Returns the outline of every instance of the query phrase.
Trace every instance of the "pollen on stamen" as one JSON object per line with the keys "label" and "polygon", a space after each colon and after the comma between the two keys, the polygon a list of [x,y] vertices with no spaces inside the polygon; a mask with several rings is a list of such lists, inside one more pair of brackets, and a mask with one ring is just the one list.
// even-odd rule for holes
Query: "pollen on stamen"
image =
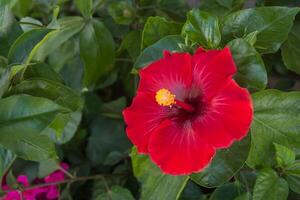
{"label": "pollen on stamen", "polygon": [[173,106],[171,105],[175,104],[175,95],[171,93],[168,89],[163,88],[159,90],[156,93],[156,94],[155,98],[157,103],[162,106]]}

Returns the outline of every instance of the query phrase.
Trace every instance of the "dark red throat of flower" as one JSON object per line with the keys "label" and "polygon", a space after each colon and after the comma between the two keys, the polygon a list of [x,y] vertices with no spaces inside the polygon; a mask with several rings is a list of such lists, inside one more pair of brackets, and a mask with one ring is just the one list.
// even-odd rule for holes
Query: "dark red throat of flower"
{"label": "dark red throat of flower", "polygon": [[168,90],[164,88],[157,91],[156,94],[155,98],[157,103],[162,106],[168,106],[170,107],[175,106],[184,110],[191,113],[195,110],[193,106],[189,104],[184,102],[177,99],[175,98],[177,97]]}

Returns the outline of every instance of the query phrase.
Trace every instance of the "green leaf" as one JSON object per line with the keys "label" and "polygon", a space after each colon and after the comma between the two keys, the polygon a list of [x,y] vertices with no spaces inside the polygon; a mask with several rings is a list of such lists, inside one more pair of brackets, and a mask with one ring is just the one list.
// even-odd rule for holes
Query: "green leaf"
{"label": "green leaf", "polygon": [[267,168],[261,170],[258,176],[254,187],[253,196],[253,200],[286,200],[288,196],[289,191],[288,187],[288,183],[282,178],[278,176],[276,172],[271,169]]}
{"label": "green leaf", "polygon": [[48,65],[44,63],[38,63],[27,66],[25,73],[24,71],[23,79],[39,78],[51,80],[55,82],[64,83],[64,81],[61,76]]}
{"label": "green leaf", "polygon": [[67,111],[64,108],[47,99],[38,97],[34,97],[26,95],[15,95],[0,100],[0,144],[12,151],[20,157],[27,160],[40,161],[52,158],[56,158],[55,148],[49,137],[40,133],[52,122],[58,113]]}
{"label": "green leaf", "polygon": [[34,47],[29,56],[27,60],[27,64],[31,62],[32,60],[41,62],[45,60],[48,55],[54,51],[61,45],[72,37],[76,34],[81,31],[84,25],[83,20],[82,18],[78,17],[71,17],[73,18],[69,18],[62,20],[59,21],[59,22],[62,28],[54,30],[49,33]]}
{"label": "green leaf", "polygon": [[43,178],[55,171],[59,169],[60,167],[57,161],[55,160],[47,160],[43,161],[39,163],[38,172],[38,176],[39,178]]}
{"label": "green leaf", "polygon": [[5,176],[5,174],[10,166],[11,166],[15,159],[15,156],[11,151],[4,148],[0,145],[0,179],[1,181],[4,174]]}
{"label": "green leaf", "polygon": [[10,83],[10,71],[8,70],[6,70],[1,73],[0,74],[0,98],[2,97],[5,92],[6,92],[9,87]]}
{"label": "green leaf", "polygon": [[115,46],[114,41],[111,34],[103,24],[104,23],[94,20],[92,20],[86,24],[84,29],[80,34],[80,54],[82,59],[84,63],[84,81],[85,85],[89,87],[94,86],[97,82],[111,71],[113,67],[115,56]]}
{"label": "green leaf", "polygon": [[200,10],[208,12],[218,16],[223,16],[234,11],[238,10],[243,7],[244,1],[245,0],[203,0],[201,1]]}
{"label": "green leaf", "polygon": [[100,110],[101,115],[108,117],[115,118],[122,118],[122,112],[126,106],[126,99],[125,97],[121,97],[113,101],[103,104]]}
{"label": "green leaf", "polygon": [[231,183],[227,183],[217,188],[212,194],[210,198],[210,200],[234,200],[240,195],[243,193],[244,193],[244,189],[236,182],[229,182]]}
{"label": "green leaf", "polygon": [[119,119],[112,119],[100,116],[94,119],[90,126],[91,135],[88,139],[87,149],[86,147],[87,156],[95,165],[100,164],[104,164],[104,162],[108,160],[111,152],[116,151],[114,152],[119,152],[123,154],[130,148],[130,144],[128,140],[124,131],[124,125],[123,120]]}
{"label": "green leaf", "polygon": [[10,48],[10,47],[20,34],[22,34],[22,30],[20,26],[16,21],[13,16],[8,6],[6,6],[0,5],[0,51],[0,55],[7,57],[8,52]]}
{"label": "green leaf", "polygon": [[297,73],[298,74],[300,74],[300,63],[299,59],[300,53],[300,22],[295,22],[295,23],[291,31],[288,36],[288,38],[282,46],[281,49],[281,53],[283,61],[285,65],[288,69]]}
{"label": "green leaf", "polygon": [[132,5],[132,1],[130,0],[122,0],[124,1],[119,1],[111,3],[108,7],[108,11],[109,13],[116,23],[120,24],[125,25],[131,24],[133,21],[135,16],[135,12],[133,7]]}
{"label": "green leaf", "polygon": [[116,185],[111,187],[109,191],[98,196],[95,200],[108,200],[106,199],[113,200],[134,200],[134,198],[130,192],[129,190],[119,186]]}
{"label": "green leaf", "polygon": [[265,90],[260,92],[253,94],[254,108],[254,119],[251,128],[251,147],[247,163],[250,167],[275,166],[275,149],[273,144],[274,142],[289,147],[300,146],[300,129],[299,125],[300,121],[300,92],[291,92],[287,93],[276,90]]}
{"label": "green leaf", "polygon": [[141,195],[140,200],[155,200],[159,199],[170,200],[178,199],[186,184],[189,179],[188,176],[173,176],[164,174],[160,170],[156,165],[152,163],[148,156],[142,154],[138,154],[136,148],[133,148],[131,153],[132,165],[133,171],[135,176],[141,184],[142,188],[141,189]]}
{"label": "green leaf", "polygon": [[10,5],[12,9],[13,13],[19,17],[22,17],[27,15],[30,10],[33,6],[34,4],[33,0],[12,0],[11,2],[10,0]]}
{"label": "green leaf", "polygon": [[221,40],[221,35],[219,27],[219,21],[217,17],[212,15],[209,13],[202,11],[198,9],[194,9],[190,11],[189,11],[187,15],[187,20],[182,30],[182,32],[183,36],[187,36],[190,40],[199,44],[203,47],[210,49],[216,48],[220,46],[219,45]]}
{"label": "green leaf", "polygon": [[247,87],[248,89],[252,89],[261,90],[265,88],[267,83],[267,74],[264,63],[259,53],[247,42],[243,39],[235,39],[228,43],[230,49],[236,65],[238,70],[238,71],[234,78],[242,87]]}
{"label": "green leaf", "polygon": [[240,141],[234,143],[230,148],[222,150],[218,150],[216,155],[209,166],[202,171],[201,173],[193,174],[190,176],[193,181],[200,185],[204,187],[217,187],[223,184],[227,181],[231,179],[237,171],[241,169],[245,162],[247,158],[250,147],[250,135]]}
{"label": "green leaf", "polygon": [[242,10],[231,14],[225,17],[223,21],[222,32],[223,39],[227,42],[237,37],[241,37],[252,32],[257,31],[257,40],[255,44],[255,48],[261,53],[274,53],[280,48],[281,44],[285,41],[292,26],[295,16],[299,12],[299,8],[277,7],[261,7],[257,8],[254,8]]}
{"label": "green leaf", "polygon": [[50,32],[50,31],[51,30],[47,29],[37,28],[39,29],[33,29],[20,35],[11,47],[8,56],[8,60],[9,64],[22,64],[26,62],[29,55],[33,48],[44,38],[46,34]]}
{"label": "green leaf", "polygon": [[175,35],[180,33],[181,28],[181,24],[175,22],[169,21],[162,17],[157,16],[155,17],[149,17],[146,22],[143,30],[142,37],[142,49],[143,49],[153,44],[158,41],[162,38],[169,35]]}
{"label": "green leaf", "polygon": [[118,52],[121,52],[122,50],[126,50],[130,56],[131,58],[136,59],[139,55],[141,51],[141,46],[142,32],[139,30],[134,30],[125,35],[123,39],[119,49]]}
{"label": "green leaf", "polygon": [[180,196],[179,200],[204,200],[206,199],[206,195],[204,194],[199,186],[193,182],[194,181],[189,180],[186,185],[183,191]]}
{"label": "green leaf", "polygon": [[75,4],[77,8],[81,13],[84,16],[91,16],[91,12],[93,7],[93,0],[75,0]]}
{"label": "green leaf", "polygon": [[172,36],[167,36],[161,39],[152,45],[143,50],[143,51],[137,59],[134,65],[135,68],[138,69],[142,68],[146,66],[150,63],[163,57],[163,52],[164,50],[175,51],[181,51],[179,44],[184,42],[181,36],[175,35],[170,35]]}
{"label": "green leaf", "polygon": [[284,170],[284,176],[288,183],[291,190],[299,194],[300,194],[300,163],[299,161],[295,163],[288,167]]}
{"label": "green leaf", "polygon": [[276,154],[276,159],[277,163],[280,167],[284,168],[288,166],[293,164],[295,161],[295,152],[287,147],[276,143],[274,143]]}

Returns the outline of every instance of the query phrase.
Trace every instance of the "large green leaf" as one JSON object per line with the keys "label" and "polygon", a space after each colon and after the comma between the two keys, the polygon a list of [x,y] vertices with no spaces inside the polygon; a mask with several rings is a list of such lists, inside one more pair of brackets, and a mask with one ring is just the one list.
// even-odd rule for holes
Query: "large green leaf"
{"label": "large green leaf", "polygon": [[47,29],[44,29],[41,28],[37,29],[33,29],[29,31],[22,34],[14,43],[10,49],[8,56],[8,61],[11,65],[11,63],[16,64],[22,64],[26,62],[29,55],[32,50],[36,45],[39,42],[43,39],[46,34],[51,30]]}
{"label": "large green leaf", "polygon": [[275,90],[265,90],[260,92],[253,94],[254,106],[254,119],[251,128],[252,143],[247,163],[250,167],[271,166],[275,165],[275,149],[273,144],[274,142],[289,147],[296,146],[300,147],[300,129],[299,125],[300,121],[300,92],[291,92],[287,93]]}
{"label": "large green leaf", "polygon": [[8,52],[10,48],[10,47],[20,34],[22,34],[22,30],[20,26],[16,21],[13,16],[8,6],[2,5],[0,5],[0,51],[0,55],[7,57]]}
{"label": "large green leaf", "polygon": [[243,5],[245,0],[201,0],[200,10],[204,11],[220,16],[222,16],[234,11],[239,10]]}
{"label": "large green leaf", "polygon": [[68,111],[66,109],[45,98],[35,97],[27,95],[15,95],[0,100],[0,144],[14,152],[15,154],[24,159],[38,161],[45,160],[51,158],[56,158],[55,148],[53,143],[48,136],[40,134],[52,121],[58,113],[64,112]]}
{"label": "large green leaf", "polygon": [[4,148],[0,145],[0,180],[2,180],[3,175],[7,172],[8,168],[13,164],[11,163],[15,160],[15,156],[11,151]]}
{"label": "large green leaf", "polygon": [[58,82],[53,81],[48,79],[40,78],[33,78],[23,81],[14,87],[10,92],[12,94],[28,94],[33,96],[46,98],[52,100],[57,104],[67,108],[70,112],[59,113],[53,120],[48,127],[44,129],[42,133],[49,136],[51,138],[57,143],[64,143],[70,140],[74,135],[81,120],[81,110],[83,106],[83,102],[80,96],[71,89]]}
{"label": "large green leaf", "polygon": [[60,20],[59,22],[62,28],[54,30],[47,34],[32,50],[27,60],[27,64],[28,63],[32,60],[37,61],[44,61],[48,55],[54,51],[65,42],[67,41],[76,34],[80,32],[84,26],[83,19],[79,17],[68,17],[70,18]]}
{"label": "large green leaf", "polygon": [[83,30],[80,34],[80,54],[82,59],[84,63],[84,70],[85,68],[84,77],[84,82],[86,86],[94,86],[98,82],[100,78],[102,78],[110,72],[113,67],[115,55],[115,46],[114,41],[111,34],[108,30],[103,24],[104,23],[94,20],[88,22]]}
{"label": "large green leaf", "polygon": [[299,194],[300,194],[300,163],[299,161],[291,165],[284,170],[284,177],[287,181],[291,190]]}
{"label": "large green leaf", "polygon": [[152,45],[143,50],[143,51],[137,59],[134,65],[135,68],[138,69],[142,68],[146,66],[152,62],[161,58],[162,58],[164,49],[165,50],[174,51],[181,51],[179,44],[184,42],[181,36],[175,35],[170,35],[172,36],[167,36],[161,39]]}
{"label": "large green leaf", "polygon": [[261,57],[253,47],[247,42],[243,39],[235,39],[228,43],[228,45],[230,49],[237,67],[238,71],[236,75],[235,74],[235,79],[242,87],[246,87],[250,89],[254,89],[259,90],[264,89],[267,83],[267,74],[264,63]]}
{"label": "large green leaf", "polygon": [[285,41],[292,26],[295,16],[299,12],[299,8],[277,7],[261,7],[257,8],[254,8],[242,10],[231,14],[225,17],[223,21],[222,33],[223,39],[227,42],[236,37],[241,37],[252,32],[257,31],[257,40],[255,44],[255,48],[261,53],[274,53],[280,48],[281,44]]}
{"label": "large green leaf", "polygon": [[286,200],[288,196],[289,191],[287,182],[282,178],[278,176],[276,172],[269,168],[265,168],[267,169],[263,169],[260,171],[255,184],[253,194],[253,200]]}
{"label": "large green leaf", "polygon": [[300,54],[300,22],[295,22],[295,23],[291,31],[288,36],[288,38],[281,48],[281,52],[283,60],[284,63],[287,68],[297,73],[298,74],[300,74],[300,62],[299,58]]}
{"label": "large green leaf", "polygon": [[217,17],[212,15],[209,13],[202,11],[199,10],[199,9],[195,9],[187,13],[187,20],[183,28],[182,33],[185,37],[185,34],[191,40],[198,43],[203,47],[210,49],[216,48],[218,47],[221,40],[221,35],[219,27],[219,21]]}
{"label": "large green leaf", "polygon": [[234,143],[230,148],[222,150],[218,150],[216,155],[209,166],[205,168],[203,172],[190,175],[191,179],[198,184],[205,187],[217,187],[223,184],[231,178],[232,178],[237,171],[242,168],[247,158],[250,147],[250,135],[240,141]]}
{"label": "large green leaf", "polygon": [[188,176],[174,176],[163,174],[157,166],[151,162],[147,155],[138,154],[136,148],[133,148],[131,153],[132,165],[134,174],[138,180],[141,184],[142,188],[141,189],[141,200],[158,200],[156,199],[173,200],[178,199],[188,180]]}
{"label": "large green leaf", "polygon": [[[225,184],[219,187],[211,194],[210,199],[211,200],[237,200],[235,199],[240,197],[239,196],[245,193],[244,188],[237,182],[228,182],[230,183],[225,183]],[[249,200],[248,198],[247,200]]]}
{"label": "large green leaf", "polygon": [[143,49],[153,44],[162,38],[168,35],[175,35],[180,33],[181,28],[181,24],[175,22],[169,21],[162,17],[157,16],[155,17],[149,17],[146,22],[143,30],[142,37],[142,47]]}

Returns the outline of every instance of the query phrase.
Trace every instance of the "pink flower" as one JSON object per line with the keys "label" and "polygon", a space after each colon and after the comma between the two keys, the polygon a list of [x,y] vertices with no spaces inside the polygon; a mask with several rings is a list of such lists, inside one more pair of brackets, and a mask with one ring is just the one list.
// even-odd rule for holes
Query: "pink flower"
{"label": "pink flower", "polygon": [[[9,192],[3,197],[2,196],[1,200],[23,200],[21,199],[28,200],[57,200],[59,197],[59,190],[57,185],[53,185],[49,186],[36,188],[32,189],[27,189],[25,188],[30,186],[28,179],[25,175],[19,175],[16,181],[26,189],[23,191],[14,190]],[[65,179],[65,175],[63,171],[61,170],[56,170],[56,171],[45,177],[44,179],[40,180],[37,179],[33,182],[44,183],[52,183],[64,180]],[[2,188],[4,191],[7,190],[11,189],[6,183],[6,181],[4,177],[2,184]],[[69,168],[68,164],[64,163],[61,163],[60,165],[62,169],[66,170],[70,169]]]}

